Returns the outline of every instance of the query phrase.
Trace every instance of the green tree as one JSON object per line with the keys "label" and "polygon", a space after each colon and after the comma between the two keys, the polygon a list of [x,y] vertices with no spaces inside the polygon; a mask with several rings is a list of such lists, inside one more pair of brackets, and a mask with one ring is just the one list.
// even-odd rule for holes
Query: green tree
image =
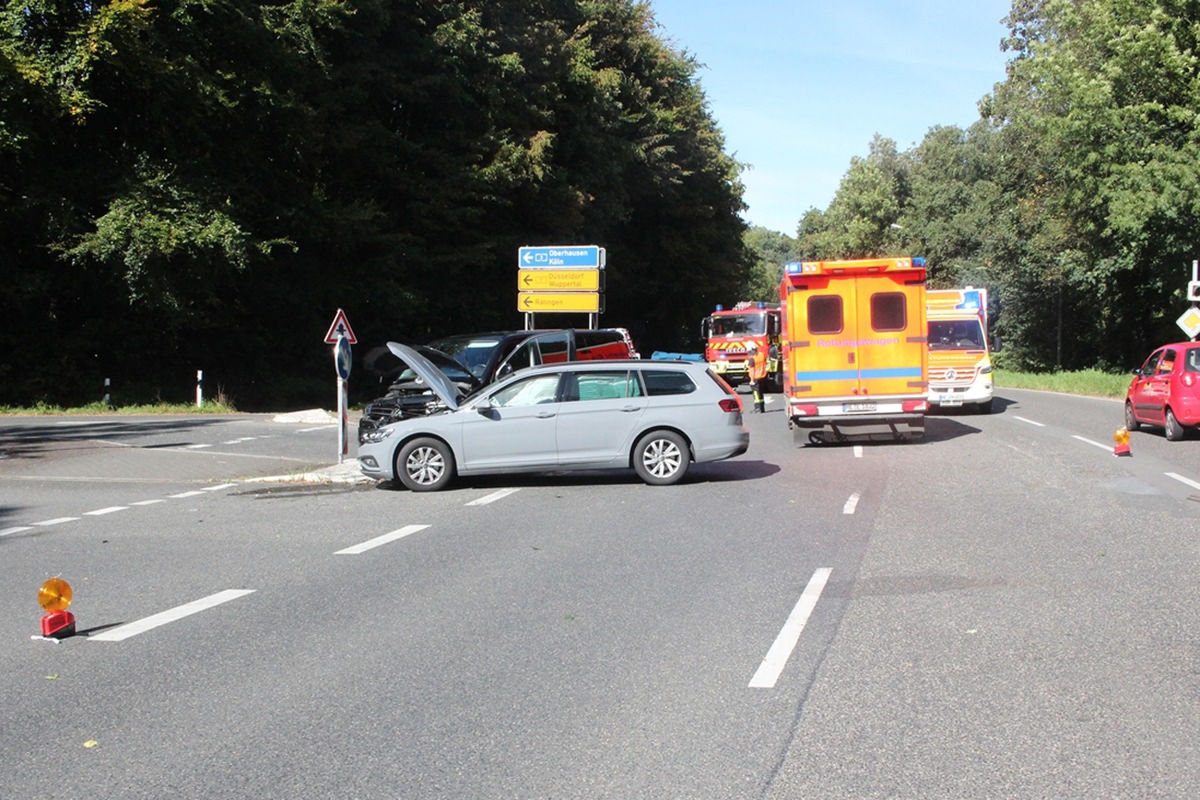
{"label": "green tree", "polygon": [[754,262],[747,288],[738,298],[747,300],[777,302],[784,264],[799,258],[798,244],[795,239],[782,233],[760,226],[752,226],[744,234],[744,243]]}

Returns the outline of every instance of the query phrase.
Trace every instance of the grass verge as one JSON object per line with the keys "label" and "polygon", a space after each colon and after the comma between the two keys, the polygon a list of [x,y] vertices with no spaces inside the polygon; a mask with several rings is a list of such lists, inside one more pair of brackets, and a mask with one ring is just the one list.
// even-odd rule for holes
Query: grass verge
{"label": "grass verge", "polygon": [[1007,387],[1059,392],[1078,395],[1123,399],[1130,382],[1130,375],[1109,373],[1098,370],[1086,370],[1070,372],[1042,373],[1024,373],[1005,370],[995,370],[994,375],[995,386],[999,389]]}

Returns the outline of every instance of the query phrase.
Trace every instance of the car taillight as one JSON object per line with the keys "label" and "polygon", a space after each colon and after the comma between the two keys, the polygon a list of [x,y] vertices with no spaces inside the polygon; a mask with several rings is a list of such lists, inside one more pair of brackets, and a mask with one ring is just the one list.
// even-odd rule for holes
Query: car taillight
{"label": "car taillight", "polygon": [[794,405],[791,407],[792,413],[798,416],[816,416],[818,413],[818,407],[815,405],[803,404],[801,405]]}
{"label": "car taillight", "polygon": [[1192,373],[1184,372],[1180,379],[1183,385],[1189,388],[1193,387],[1195,383],[1195,379]]}
{"label": "car taillight", "polygon": [[910,400],[902,402],[902,409],[904,413],[924,412],[928,410],[928,402],[926,398],[921,400]]}
{"label": "car taillight", "polygon": [[734,398],[727,398],[719,401],[719,405],[724,412],[731,413],[739,412],[742,410],[741,399],[736,397]]}

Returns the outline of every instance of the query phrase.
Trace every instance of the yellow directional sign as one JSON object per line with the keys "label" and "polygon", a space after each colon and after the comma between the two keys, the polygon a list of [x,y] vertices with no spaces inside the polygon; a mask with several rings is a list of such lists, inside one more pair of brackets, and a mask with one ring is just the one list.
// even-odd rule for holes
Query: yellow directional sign
{"label": "yellow directional sign", "polygon": [[600,269],[565,269],[561,270],[539,269],[520,269],[518,273],[518,291],[542,291],[546,290],[565,291],[597,291],[601,289],[600,280]]}
{"label": "yellow directional sign", "polygon": [[570,312],[599,313],[603,311],[601,294],[593,292],[518,292],[518,312]]}

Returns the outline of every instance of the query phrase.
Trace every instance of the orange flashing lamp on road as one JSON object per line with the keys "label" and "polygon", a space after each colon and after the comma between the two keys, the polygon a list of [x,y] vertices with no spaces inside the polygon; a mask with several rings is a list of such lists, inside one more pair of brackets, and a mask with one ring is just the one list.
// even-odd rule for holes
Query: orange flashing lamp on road
{"label": "orange flashing lamp on road", "polygon": [[46,638],[57,639],[65,638],[75,634],[75,616],[66,610],[72,601],[72,592],[70,584],[58,577],[47,580],[40,588],[38,594],[39,605],[47,612],[41,619],[41,635]]}
{"label": "orange flashing lamp on road", "polygon": [[1127,428],[1123,427],[1116,430],[1113,437],[1115,444],[1113,452],[1115,456],[1130,456],[1131,452],[1129,444],[1130,438],[1130,434]]}

